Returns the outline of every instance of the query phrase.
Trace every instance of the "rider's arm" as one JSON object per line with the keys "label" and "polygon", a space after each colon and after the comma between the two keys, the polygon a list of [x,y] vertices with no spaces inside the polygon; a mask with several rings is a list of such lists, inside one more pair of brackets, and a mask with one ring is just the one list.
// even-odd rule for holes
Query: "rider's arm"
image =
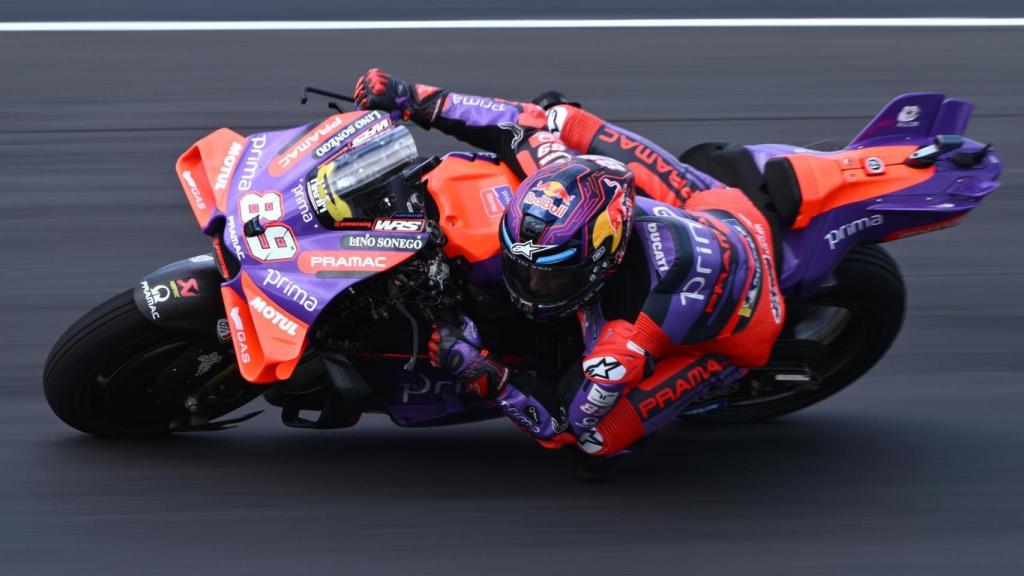
{"label": "rider's arm", "polygon": [[439,90],[433,97],[437,101],[430,106],[433,113],[427,126],[432,127],[481,149],[495,153],[523,178],[549,163],[568,160],[574,153],[555,135],[546,130],[546,115],[541,108],[533,104]]}
{"label": "rider's arm", "polygon": [[547,117],[543,109],[535,105],[508,100],[463,94],[423,84],[408,84],[374,68],[358,81],[354,98],[361,108],[380,108],[401,113],[403,118],[412,120],[424,128],[435,128],[479,148],[496,154],[521,177],[527,176],[546,164],[569,159],[574,153],[565,146],[558,137],[546,130]]}
{"label": "rider's arm", "polygon": [[[615,320],[605,325],[593,349],[582,361],[586,379],[569,404],[569,422],[576,437],[596,427],[632,389],[645,386],[664,358],[681,355],[724,354],[740,365],[758,365],[775,336],[760,335],[761,327],[745,337],[750,345],[728,345],[724,339],[746,328],[759,309],[768,308],[768,298],[758,298],[778,284],[763,281],[769,269],[762,260],[769,243],[768,238],[757,241],[758,230],[767,231],[762,217],[736,189],[696,193],[687,207],[701,204],[746,211],[750,219],[763,224],[748,228],[735,218],[715,218],[694,212],[673,217],[640,217],[634,223],[634,239],[642,244],[650,278],[649,288],[640,311],[633,322]],[[605,399],[601,405],[594,399]]]}
{"label": "rider's arm", "polygon": [[603,155],[617,159],[627,165],[633,173],[638,192],[659,201],[680,207],[696,191],[724,187],[717,180],[677,160],[671,153],[649,140],[604,120],[590,112],[574,106],[562,104],[548,110],[548,130],[558,135],[567,146],[582,153]]}

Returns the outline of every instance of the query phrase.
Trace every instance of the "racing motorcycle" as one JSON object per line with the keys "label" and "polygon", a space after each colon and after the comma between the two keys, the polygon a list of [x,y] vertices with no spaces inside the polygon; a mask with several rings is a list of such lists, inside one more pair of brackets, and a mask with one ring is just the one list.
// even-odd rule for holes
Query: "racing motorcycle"
{"label": "racing motorcycle", "polygon": [[[226,418],[261,394],[288,426],[311,428],[351,427],[364,412],[385,413],[399,426],[446,425],[498,416],[496,406],[463,389],[443,371],[430,366],[423,354],[431,323],[465,312],[475,319],[488,346],[510,364],[553,379],[578,362],[583,344],[575,318],[562,324],[535,325],[515,313],[503,288],[497,230],[502,213],[520,179],[492,154],[458,152],[423,158],[407,128],[382,111],[343,111],[337,103],[346,97],[309,87],[305,92],[326,96],[337,113],[310,125],[243,136],[223,128],[199,140],[178,159],[175,169],[200,229],[212,239],[213,251],[167,265],[84,315],[53,345],[43,376],[45,395],[53,411],[70,426],[99,436],[147,435],[228,428],[259,413]],[[905,305],[905,288],[895,261],[876,244],[955,225],[997,187],[1002,164],[991,146],[963,137],[972,104],[933,93],[912,93],[893,99],[846,147],[831,152],[788,145],[698,144],[679,158],[748,194],[776,226],[779,278],[787,310],[786,325],[768,364],[729,386],[710,389],[686,408],[682,418],[719,422],[751,422],[790,413],[829,397],[861,376],[879,360],[899,333]],[[679,209],[643,197],[636,201],[647,213],[679,218]],[[536,101],[548,107],[563,100],[550,92]]]}

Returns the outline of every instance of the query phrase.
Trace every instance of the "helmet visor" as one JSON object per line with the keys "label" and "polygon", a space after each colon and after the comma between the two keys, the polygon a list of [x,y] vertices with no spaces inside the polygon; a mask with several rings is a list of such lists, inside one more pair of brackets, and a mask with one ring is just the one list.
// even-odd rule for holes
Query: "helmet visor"
{"label": "helmet visor", "polygon": [[503,272],[509,288],[515,296],[532,303],[541,304],[552,304],[569,301],[591,289],[596,279],[593,273],[594,263],[590,261],[567,267],[553,267],[533,264],[513,255],[507,250],[503,250]]}

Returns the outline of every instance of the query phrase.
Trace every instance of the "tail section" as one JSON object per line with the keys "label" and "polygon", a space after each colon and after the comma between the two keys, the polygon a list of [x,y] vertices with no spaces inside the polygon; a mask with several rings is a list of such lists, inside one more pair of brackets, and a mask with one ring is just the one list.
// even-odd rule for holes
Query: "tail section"
{"label": "tail section", "polygon": [[893,99],[851,142],[846,148],[900,144],[920,144],[930,140],[932,136],[940,134],[951,135],[962,135],[966,128],[973,106],[965,101],[946,97],[937,93],[908,93]]}

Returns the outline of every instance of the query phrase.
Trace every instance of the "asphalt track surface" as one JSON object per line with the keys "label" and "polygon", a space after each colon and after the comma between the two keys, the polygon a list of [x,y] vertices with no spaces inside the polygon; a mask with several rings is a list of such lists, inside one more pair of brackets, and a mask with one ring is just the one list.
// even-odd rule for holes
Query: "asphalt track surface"
{"label": "asphalt track surface", "polygon": [[[4,251],[0,288],[0,574],[532,574],[1014,574],[1024,565],[1024,356],[1020,339],[1024,310],[1024,254],[1019,234],[1024,215],[1024,110],[1020,61],[1024,38],[1020,30],[833,30],[478,31],[397,33],[306,33],[6,34],[0,36],[0,239]],[[677,150],[704,140],[808,142],[849,139],[891,97],[903,91],[935,90],[971,100],[978,106],[969,134],[996,143],[1006,164],[1003,187],[958,228],[890,245],[907,277],[911,300],[903,333],[887,357],[858,384],[816,408],[764,425],[704,428],[680,425],[665,430],[608,485],[575,484],[566,458],[540,450],[504,421],[438,430],[402,430],[377,417],[343,432],[286,430],[271,411],[236,430],[143,443],[100,441],[70,430],[49,413],[40,388],[42,364],[50,346],[76,316],[160,265],[207,249],[173,175],[173,160],[198,137],[223,124],[243,131],[299,124],[327,111],[297,106],[298,89],[307,83],[349,89],[356,75],[376,64],[407,78],[484,94],[526,99],[550,87],[563,90],[596,112]],[[463,147],[435,133],[421,134],[428,152]]]}

